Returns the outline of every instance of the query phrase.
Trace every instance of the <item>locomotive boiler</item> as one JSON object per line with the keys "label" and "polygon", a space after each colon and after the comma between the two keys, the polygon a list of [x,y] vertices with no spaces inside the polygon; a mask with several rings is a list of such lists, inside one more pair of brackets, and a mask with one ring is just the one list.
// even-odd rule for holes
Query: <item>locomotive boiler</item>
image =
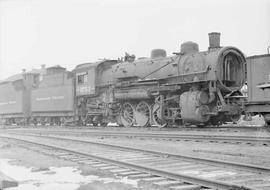
{"label": "locomotive boiler", "polygon": [[135,61],[135,56],[130,56],[126,55],[124,61],[114,60],[104,60],[94,63],[87,63],[79,65],[73,71],[76,77],[76,110],[77,120],[83,123],[92,123],[96,125],[100,123],[116,122],[127,127],[132,126],[146,126],[153,125],[161,127],[168,124],[187,123],[199,125],[224,123],[222,122],[235,121],[239,118],[242,111],[240,98],[241,94],[239,90],[242,86],[246,79],[245,68],[245,56],[240,50],[234,47],[220,47],[220,33],[209,33],[209,48],[205,51],[199,51],[199,45],[193,42],[186,42],[181,45],[181,51],[172,56],[167,56],[165,50],[161,49],[156,49],[152,50],[150,58],[140,58]]}

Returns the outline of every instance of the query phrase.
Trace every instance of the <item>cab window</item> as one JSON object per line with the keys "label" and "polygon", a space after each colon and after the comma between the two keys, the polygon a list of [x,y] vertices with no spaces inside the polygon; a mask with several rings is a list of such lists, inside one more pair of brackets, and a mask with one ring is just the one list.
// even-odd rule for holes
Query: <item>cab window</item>
{"label": "cab window", "polygon": [[78,85],[79,84],[84,84],[88,83],[88,75],[86,72],[85,74],[81,74],[77,76]]}

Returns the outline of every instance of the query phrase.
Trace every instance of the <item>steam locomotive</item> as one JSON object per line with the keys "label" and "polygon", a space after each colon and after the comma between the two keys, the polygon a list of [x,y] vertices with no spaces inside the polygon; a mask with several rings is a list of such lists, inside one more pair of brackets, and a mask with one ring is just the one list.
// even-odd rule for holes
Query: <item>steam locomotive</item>
{"label": "steam locomotive", "polygon": [[[134,56],[126,55],[124,60],[104,60],[92,63],[86,63],[76,66],[74,70],[70,72],[59,66],[45,69],[44,73],[40,71],[23,73],[19,85],[17,80],[8,80],[0,82],[0,91],[8,91],[0,94],[0,118],[7,123],[11,122],[60,123],[76,122],[82,124],[104,125],[110,122],[115,122],[126,127],[137,126],[159,126],[174,125],[182,123],[200,125],[212,124],[217,125],[225,122],[238,120],[243,110],[240,89],[246,80],[246,62],[244,54],[238,49],[234,47],[220,47],[220,33],[209,33],[209,48],[205,51],[199,51],[199,45],[191,41],[181,44],[181,51],[172,56],[167,56],[165,49],[153,49],[150,58],[140,58],[136,60]],[[11,96],[11,91],[18,95]],[[16,103],[23,106],[18,106],[16,111]],[[22,87],[16,89],[18,85]]]}

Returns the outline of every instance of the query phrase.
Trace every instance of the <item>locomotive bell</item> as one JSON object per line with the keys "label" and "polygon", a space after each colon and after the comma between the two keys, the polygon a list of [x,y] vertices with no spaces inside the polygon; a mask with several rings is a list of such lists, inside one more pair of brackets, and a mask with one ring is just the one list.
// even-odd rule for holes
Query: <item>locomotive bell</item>
{"label": "locomotive bell", "polygon": [[166,51],[163,49],[153,49],[151,52],[151,58],[153,59],[157,58],[166,57]]}
{"label": "locomotive bell", "polygon": [[199,47],[197,43],[191,41],[187,41],[189,42],[186,42],[182,44],[181,45],[181,52],[182,54],[195,53],[199,51]]}

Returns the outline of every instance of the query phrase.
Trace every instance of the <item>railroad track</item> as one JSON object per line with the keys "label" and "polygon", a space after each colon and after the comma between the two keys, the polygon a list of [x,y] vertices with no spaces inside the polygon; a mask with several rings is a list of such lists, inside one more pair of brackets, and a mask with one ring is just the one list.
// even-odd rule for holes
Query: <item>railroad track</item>
{"label": "railroad track", "polygon": [[253,136],[221,135],[214,135],[208,134],[210,135],[188,134],[174,134],[166,133],[132,132],[122,132],[116,131],[118,132],[106,131],[82,131],[60,130],[29,130],[5,130],[8,132],[20,132],[41,133],[63,135],[71,135],[90,136],[113,137],[119,137],[123,138],[126,137],[131,138],[131,137],[140,139],[145,139],[145,138],[149,139],[169,141],[197,141],[201,142],[203,141],[213,143],[218,143],[222,142],[234,144],[244,144],[252,146],[257,145],[270,146],[270,137],[257,137]]}
{"label": "railroad track", "polygon": [[[265,126],[253,126],[235,125],[223,125],[219,126],[206,126],[202,127],[192,126],[174,126],[162,128],[155,127],[145,128],[140,127],[136,126],[130,127],[133,129],[138,130],[142,129],[146,129],[154,131],[175,131],[173,130],[182,131],[191,131],[189,130],[196,131],[216,130],[232,130],[243,131],[241,130],[248,131],[270,131],[270,128]],[[125,127],[121,127],[112,125],[104,126],[66,126],[44,125],[41,125],[37,126],[30,126],[30,127],[34,128],[38,127],[43,128],[60,127],[64,127],[68,129],[77,129],[75,130],[81,129],[79,130],[88,129],[95,129],[99,130],[100,129],[120,129],[122,128],[126,129]],[[3,125],[2,128],[9,128],[16,129],[25,128],[29,128],[29,126],[25,126],[9,125]]]}
{"label": "railroad track", "polygon": [[[54,136],[44,136],[29,134],[6,135],[2,134],[0,137],[21,141],[28,144],[48,148],[55,151],[50,151],[52,155],[69,160],[91,165],[108,171],[120,175],[135,179],[140,179],[145,182],[150,182],[154,185],[165,187],[171,189],[195,189],[242,189],[256,189],[265,190],[270,188],[270,168],[242,164],[222,161],[181,156],[166,153],[127,147],[74,139],[75,138],[66,138]],[[71,146],[66,146],[72,144],[89,146],[88,152],[78,150]],[[57,144],[57,141],[60,141],[61,146],[51,145],[52,144]],[[62,145],[65,140],[67,145]]]}

